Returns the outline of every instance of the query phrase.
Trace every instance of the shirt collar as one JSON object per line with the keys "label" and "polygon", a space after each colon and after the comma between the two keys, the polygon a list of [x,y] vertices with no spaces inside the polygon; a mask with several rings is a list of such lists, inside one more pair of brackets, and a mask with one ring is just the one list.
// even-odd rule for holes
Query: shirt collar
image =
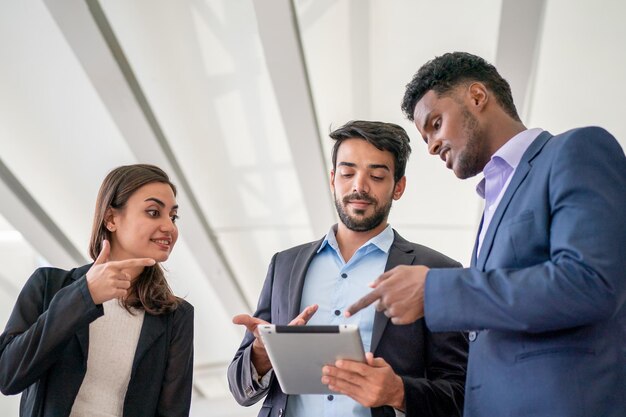
{"label": "shirt collar", "polygon": [[531,129],[528,129],[519,133],[508,141],[496,152],[494,154],[491,159],[498,157],[505,161],[510,166],[514,169],[516,169],[524,153],[530,145],[543,130],[539,128],[535,128]]}
{"label": "shirt collar", "polygon": [[[484,172],[495,165],[507,165],[512,168],[511,173],[515,170],[519,164],[523,155],[530,145],[543,130],[539,128],[534,128],[522,131],[510,139],[491,156],[490,160],[486,165],[483,171]],[[476,191],[480,197],[485,198],[485,187],[486,179],[484,178],[476,185]]]}
{"label": "shirt collar", "polygon": [[[362,245],[360,249],[369,245],[373,245],[385,253],[388,253],[394,239],[394,231],[389,223],[382,232],[373,237]],[[340,252],[336,238],[337,224],[332,226],[322,242],[317,252],[319,253],[328,245],[332,247],[335,251]]]}

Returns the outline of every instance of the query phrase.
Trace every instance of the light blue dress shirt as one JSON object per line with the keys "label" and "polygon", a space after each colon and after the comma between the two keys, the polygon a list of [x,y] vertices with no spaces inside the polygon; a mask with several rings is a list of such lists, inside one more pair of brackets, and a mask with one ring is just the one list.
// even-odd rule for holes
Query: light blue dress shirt
{"label": "light blue dress shirt", "polygon": [[[345,309],[354,302],[372,290],[368,285],[384,272],[394,235],[392,228],[389,224],[382,232],[368,241],[357,250],[350,260],[346,263],[341,255],[335,236],[337,225],[331,228],[310,265],[306,275],[301,300],[300,311],[310,304],[319,304],[318,310],[308,323],[312,325],[358,324],[365,351],[370,351],[375,310],[374,304],[346,319],[343,314]],[[305,417],[309,416],[332,417],[341,417],[354,416],[371,417],[370,409],[362,406],[348,396],[340,395],[291,395],[288,399],[286,410],[286,417]]]}

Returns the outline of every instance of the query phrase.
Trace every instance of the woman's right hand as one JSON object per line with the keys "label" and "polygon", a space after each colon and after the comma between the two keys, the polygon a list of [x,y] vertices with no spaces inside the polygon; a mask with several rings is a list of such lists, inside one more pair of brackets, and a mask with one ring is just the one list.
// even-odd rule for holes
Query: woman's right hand
{"label": "woman's right hand", "polygon": [[155,260],[148,258],[137,258],[118,261],[109,261],[110,247],[108,240],[104,240],[102,246],[101,251],[92,266],[86,274],[87,283],[90,294],[95,304],[100,304],[112,299],[125,297],[131,285],[131,276],[126,270],[142,267],[151,266],[155,264]]}

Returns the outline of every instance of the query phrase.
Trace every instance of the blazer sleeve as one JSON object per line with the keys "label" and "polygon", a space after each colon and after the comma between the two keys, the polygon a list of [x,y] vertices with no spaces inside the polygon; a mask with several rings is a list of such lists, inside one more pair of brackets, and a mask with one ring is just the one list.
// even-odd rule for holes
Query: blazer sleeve
{"label": "blazer sleeve", "polygon": [[450,417],[462,415],[464,399],[464,393],[467,359],[468,342],[464,333],[458,332],[433,333],[426,330],[426,364],[425,378],[420,378],[408,376],[401,376],[404,384],[406,413],[407,417],[417,416],[422,417]]}
{"label": "blazer sleeve", "polygon": [[42,268],[35,271],[21,291],[4,331],[0,337],[0,390],[5,396],[19,393],[37,381],[57,360],[65,348],[66,343],[74,336],[77,330],[93,321],[104,314],[102,306],[94,304],[88,289],[85,276],[73,283],[61,289],[56,293],[45,311],[44,300],[49,289],[48,280],[63,280],[68,272],[60,274],[58,269]]}
{"label": "blazer sleeve", "polygon": [[626,257],[623,253],[626,241],[626,158],[618,143],[608,132],[598,128],[585,128],[560,138],[552,151],[547,172],[547,206],[544,212],[532,212],[532,216],[546,216],[549,220],[549,232],[535,231],[549,234],[549,251],[545,256],[528,244],[523,248],[528,266],[518,267],[507,265],[483,272],[474,268],[458,270],[438,270],[428,272],[425,293],[425,317],[430,328],[439,331],[463,329],[489,329],[538,333],[580,326],[610,319],[623,306],[626,299]]}
{"label": "blazer sleeve", "polygon": [[169,348],[168,357],[157,409],[157,417],[173,417],[188,416],[190,411],[192,390],[193,364],[194,314],[194,307],[184,300],[172,314],[172,325]]}
{"label": "blazer sleeve", "polygon": [[[229,367],[227,373],[230,391],[235,399],[240,405],[249,406],[254,404],[266,395],[270,388],[272,383],[265,387],[261,386],[257,380],[253,377],[253,367],[251,359],[252,349],[252,344],[254,340],[254,335],[247,331],[244,338]],[[277,254],[275,254],[271,261],[254,316],[271,323],[272,322],[271,311],[271,298],[274,276],[274,271]],[[272,376],[273,381],[276,376]]]}

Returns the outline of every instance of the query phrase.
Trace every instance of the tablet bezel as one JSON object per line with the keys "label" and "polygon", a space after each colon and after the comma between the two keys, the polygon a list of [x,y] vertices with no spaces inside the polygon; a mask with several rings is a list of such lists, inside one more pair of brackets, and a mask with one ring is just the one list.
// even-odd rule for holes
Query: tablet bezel
{"label": "tablet bezel", "polygon": [[319,325],[297,326],[260,325],[258,329],[279,383],[283,392],[287,394],[337,394],[321,383],[322,367],[327,364],[334,364],[337,359],[344,359],[365,362],[365,353],[357,325],[344,324],[340,325]]}

